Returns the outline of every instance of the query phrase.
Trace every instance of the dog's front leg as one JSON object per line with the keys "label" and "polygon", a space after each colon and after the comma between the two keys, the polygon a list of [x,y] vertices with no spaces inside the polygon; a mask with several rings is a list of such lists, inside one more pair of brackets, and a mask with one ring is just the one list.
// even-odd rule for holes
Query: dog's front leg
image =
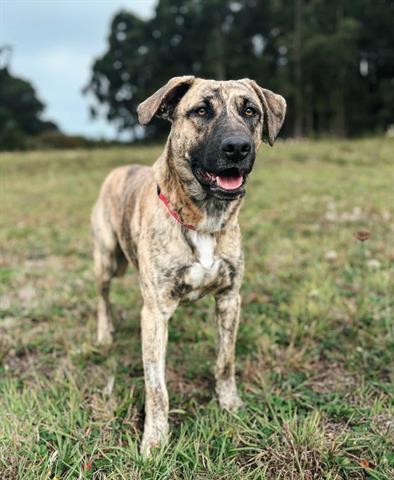
{"label": "dog's front leg", "polygon": [[168,305],[145,302],[142,311],[142,347],[146,395],[145,400],[145,417],[144,432],[141,447],[141,452],[145,457],[149,456],[152,448],[159,447],[161,443],[165,442],[168,436],[168,412],[169,408],[168,395],[165,380],[165,362],[168,332],[168,320],[176,308],[176,304],[172,303]]}
{"label": "dog's front leg", "polygon": [[219,400],[220,406],[225,409],[231,411],[235,411],[243,404],[237,393],[235,378],[235,346],[240,314],[241,299],[238,292],[232,291],[220,294],[215,297],[216,303],[216,313],[218,344],[218,353],[215,373],[216,385],[216,390]]}

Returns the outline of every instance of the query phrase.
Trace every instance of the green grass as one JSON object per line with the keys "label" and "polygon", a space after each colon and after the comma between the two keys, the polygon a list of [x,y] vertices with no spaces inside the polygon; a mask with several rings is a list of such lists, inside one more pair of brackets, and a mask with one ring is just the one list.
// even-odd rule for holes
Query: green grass
{"label": "green grass", "polygon": [[[246,258],[242,318],[237,346],[237,372],[245,409],[235,416],[221,412],[214,397],[212,372],[215,356],[213,305],[211,298],[178,309],[170,324],[167,378],[172,409],[170,413],[171,436],[169,445],[146,463],[139,455],[144,403],[139,322],[140,299],[136,274],[133,270],[114,283],[113,298],[117,320],[117,337],[112,349],[105,351],[94,346],[96,300],[89,239],[89,213],[105,175],[116,165],[135,162],[151,164],[160,152],[160,147],[84,151],[1,154],[0,308],[0,479],[10,479],[233,479],[388,479],[394,476],[393,345],[393,184],[393,140],[380,138],[367,140],[279,143],[272,149],[263,146],[252,175],[241,217]],[[363,243],[356,239],[357,231],[369,229],[372,237]]]}

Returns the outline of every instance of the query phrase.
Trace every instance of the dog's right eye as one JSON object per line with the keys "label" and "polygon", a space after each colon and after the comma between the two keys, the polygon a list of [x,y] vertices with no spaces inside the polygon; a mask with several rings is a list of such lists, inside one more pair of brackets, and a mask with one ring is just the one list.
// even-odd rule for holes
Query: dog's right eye
{"label": "dog's right eye", "polygon": [[200,107],[196,109],[195,112],[199,117],[203,117],[207,115],[208,113],[208,112],[207,108],[203,107]]}

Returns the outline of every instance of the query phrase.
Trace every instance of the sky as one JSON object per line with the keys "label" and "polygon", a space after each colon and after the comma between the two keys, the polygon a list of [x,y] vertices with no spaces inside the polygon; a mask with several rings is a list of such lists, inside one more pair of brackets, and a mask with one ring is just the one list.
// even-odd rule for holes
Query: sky
{"label": "sky", "polygon": [[54,121],[66,134],[80,134],[93,138],[119,138],[115,128],[104,119],[92,121],[89,117],[88,100],[80,91],[87,84],[94,59],[106,51],[106,40],[109,33],[111,19],[115,13],[122,9],[130,10],[142,18],[147,18],[153,15],[156,0],[0,0],[0,46],[9,45],[13,48],[10,64],[10,70],[12,74],[30,81],[36,90],[39,98],[47,107],[42,118]]}

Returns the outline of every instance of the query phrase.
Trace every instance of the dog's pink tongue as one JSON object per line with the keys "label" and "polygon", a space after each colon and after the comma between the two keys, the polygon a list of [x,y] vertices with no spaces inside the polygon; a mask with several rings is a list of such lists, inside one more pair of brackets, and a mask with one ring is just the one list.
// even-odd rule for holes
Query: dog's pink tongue
{"label": "dog's pink tongue", "polygon": [[222,189],[229,190],[234,190],[238,188],[242,185],[243,177],[241,176],[227,177],[221,176],[217,176],[216,179],[218,184]]}

